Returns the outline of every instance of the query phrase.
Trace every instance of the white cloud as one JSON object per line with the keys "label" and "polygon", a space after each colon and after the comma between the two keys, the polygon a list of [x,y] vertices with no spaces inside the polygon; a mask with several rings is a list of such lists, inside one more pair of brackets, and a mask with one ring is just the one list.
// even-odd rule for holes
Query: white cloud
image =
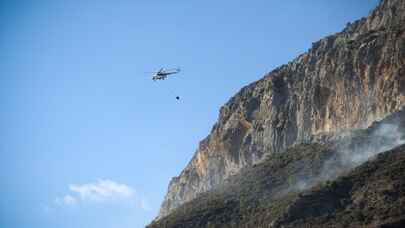
{"label": "white cloud", "polygon": [[68,194],[61,198],[57,198],[55,199],[55,203],[58,205],[70,205],[68,206],[76,205],[78,203],[78,199],[74,197],[73,196]]}
{"label": "white cloud", "polygon": [[66,195],[63,199],[63,202],[67,205],[73,205],[77,204],[77,199],[74,197],[70,195]]}
{"label": "white cloud", "polygon": [[136,190],[125,184],[115,182],[111,180],[105,179],[100,179],[95,182],[88,183],[84,184],[73,184],[69,185],[69,193],[62,197],[55,198],[55,204],[61,206],[63,205],[70,206],[76,205],[82,203],[91,202],[95,203],[112,202],[123,202],[131,204],[145,211],[151,211],[152,209],[146,198],[136,194]]}
{"label": "white cloud", "polygon": [[135,191],[130,187],[124,184],[120,184],[110,180],[98,180],[97,182],[80,185],[73,184],[69,186],[70,191],[78,195],[82,201],[107,201],[123,199],[128,199],[134,197]]}

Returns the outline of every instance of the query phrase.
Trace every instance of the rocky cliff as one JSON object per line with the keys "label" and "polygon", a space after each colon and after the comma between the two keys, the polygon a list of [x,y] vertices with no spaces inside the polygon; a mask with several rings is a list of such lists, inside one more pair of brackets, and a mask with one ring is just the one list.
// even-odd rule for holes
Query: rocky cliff
{"label": "rocky cliff", "polygon": [[187,166],[178,177],[173,178],[169,185],[167,194],[161,207],[159,218],[166,216],[174,209],[193,199],[199,194],[212,189],[230,176],[239,172],[242,168],[251,166],[261,161],[270,154],[282,152],[291,146],[304,142],[324,141],[354,128],[367,128],[372,122],[399,110],[405,103],[405,0],[382,0],[377,8],[367,17],[350,24],[341,32],[314,43],[309,51],[266,75],[260,80],[245,87],[233,97],[221,108],[218,120],[207,137],[201,141],[195,154]]}
{"label": "rocky cliff", "polygon": [[[270,190],[262,192],[267,182],[280,181],[273,176],[265,178],[264,174],[270,174],[270,169],[274,164],[264,164],[255,171],[247,173],[260,177],[258,181],[248,181],[244,180],[247,184],[258,183],[259,190],[242,185],[244,195],[237,195],[238,199],[210,194],[201,196],[190,203],[185,203],[168,216],[152,224],[147,228],[161,228],[165,227],[186,228],[190,227],[197,228],[264,228],[329,227],[401,228],[405,226],[405,145],[379,155],[375,159],[365,163],[354,170],[334,181],[326,182],[316,186],[309,190],[298,193],[291,192],[280,197],[269,199],[260,194],[266,195]],[[287,165],[291,168],[298,163],[304,161],[302,156],[308,156],[312,159],[310,151],[316,151],[316,145],[299,147],[299,151],[303,151],[302,155],[297,156],[300,160]],[[264,168],[265,172],[258,176],[258,171]],[[318,165],[320,160],[315,159],[313,164]]]}
{"label": "rocky cliff", "polygon": [[216,228],[228,228],[330,227],[404,227],[405,222],[405,109],[389,116],[382,121],[376,122],[366,129],[353,131],[349,134],[326,144],[313,143],[309,144],[301,144],[290,147],[282,153],[271,154],[263,161],[251,167],[245,167],[237,174],[228,178],[224,183],[207,192],[199,194],[196,198],[183,204],[174,210],[167,216],[150,224],[147,228],[201,228],[205,227]]}

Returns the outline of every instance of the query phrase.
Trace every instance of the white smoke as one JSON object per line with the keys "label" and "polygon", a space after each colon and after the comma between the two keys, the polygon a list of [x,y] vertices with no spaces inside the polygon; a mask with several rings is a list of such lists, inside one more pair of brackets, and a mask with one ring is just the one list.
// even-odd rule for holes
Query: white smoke
{"label": "white smoke", "polygon": [[373,130],[371,134],[363,137],[354,136],[346,138],[340,145],[334,155],[325,161],[321,170],[320,174],[312,177],[303,177],[297,178],[297,180],[294,184],[290,186],[286,192],[297,191],[302,191],[310,188],[320,183],[328,180],[332,180],[369,160],[374,158],[378,154],[392,149],[405,143],[405,136],[398,125],[392,124],[382,124]]}
{"label": "white smoke", "polygon": [[[330,177],[336,177],[336,173],[338,175],[343,172],[353,168],[373,158],[378,154],[392,149],[400,145],[405,143],[405,139],[398,125],[390,124],[380,124],[371,134],[371,135],[364,139],[364,141],[360,139],[360,142],[355,141],[353,142],[354,137],[350,137],[348,142],[344,145],[338,149],[337,156],[338,162],[337,166],[332,164],[336,161],[336,157],[326,161],[324,169],[324,175],[329,173]],[[328,175],[324,176],[328,179]]]}

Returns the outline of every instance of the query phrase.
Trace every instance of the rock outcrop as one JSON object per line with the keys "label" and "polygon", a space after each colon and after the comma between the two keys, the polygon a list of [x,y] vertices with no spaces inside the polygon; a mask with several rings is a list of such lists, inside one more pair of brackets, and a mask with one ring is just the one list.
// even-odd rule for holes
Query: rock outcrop
{"label": "rock outcrop", "polygon": [[[179,228],[203,228],[207,227],[214,228],[263,228],[332,227],[336,228],[355,227],[380,228],[400,228],[405,227],[405,175],[405,146],[381,154],[376,159],[362,165],[346,175],[334,181],[325,183],[303,193],[286,195],[273,201],[266,207],[260,206],[256,209],[254,206],[257,200],[246,207],[246,203],[241,205],[231,200],[223,201],[213,198],[217,202],[211,201],[202,205],[196,201],[195,205],[202,206],[202,209],[189,209],[187,213],[176,210],[171,214],[158,222],[151,224],[148,228],[174,227]],[[250,200],[250,196],[245,196],[244,200]]]}
{"label": "rock outcrop", "polygon": [[314,43],[310,50],[287,64],[280,67],[266,75],[260,80],[245,87],[233,97],[221,108],[218,120],[208,137],[201,141],[195,154],[187,166],[178,177],[172,178],[158,218],[168,215],[172,210],[193,199],[199,194],[210,190],[217,186],[230,176],[239,172],[242,168],[251,166],[261,161],[270,154],[282,152],[291,146],[305,142],[325,141],[354,128],[366,128],[373,122],[399,110],[405,103],[405,0],[382,0],[377,8],[367,17],[350,24],[341,32]]}
{"label": "rock outcrop", "polygon": [[382,121],[376,122],[366,129],[353,131],[349,134],[326,144],[313,143],[296,145],[288,148],[284,153],[271,154],[263,161],[251,167],[244,168],[237,174],[228,178],[224,183],[207,192],[199,194],[196,198],[183,204],[174,210],[167,216],[150,224],[147,228],[186,228],[190,227],[197,228],[209,227],[214,228],[245,228],[312,227],[404,227],[405,221],[405,108],[389,116]]}

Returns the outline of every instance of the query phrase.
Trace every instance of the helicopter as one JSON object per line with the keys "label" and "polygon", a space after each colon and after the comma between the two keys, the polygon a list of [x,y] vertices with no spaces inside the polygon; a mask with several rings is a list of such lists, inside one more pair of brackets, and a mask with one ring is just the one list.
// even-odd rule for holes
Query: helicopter
{"label": "helicopter", "polygon": [[176,74],[180,72],[180,68],[172,69],[166,69],[162,68],[157,72],[151,72],[155,74],[152,75],[152,80],[155,81],[160,80],[164,80],[170,75]]}
{"label": "helicopter", "polygon": [[[162,68],[157,72],[151,72],[149,73],[153,73],[152,78],[153,81],[164,80],[170,75],[176,74],[180,72],[180,68],[170,69],[166,69]],[[180,100],[180,96],[175,96],[176,100]]]}

